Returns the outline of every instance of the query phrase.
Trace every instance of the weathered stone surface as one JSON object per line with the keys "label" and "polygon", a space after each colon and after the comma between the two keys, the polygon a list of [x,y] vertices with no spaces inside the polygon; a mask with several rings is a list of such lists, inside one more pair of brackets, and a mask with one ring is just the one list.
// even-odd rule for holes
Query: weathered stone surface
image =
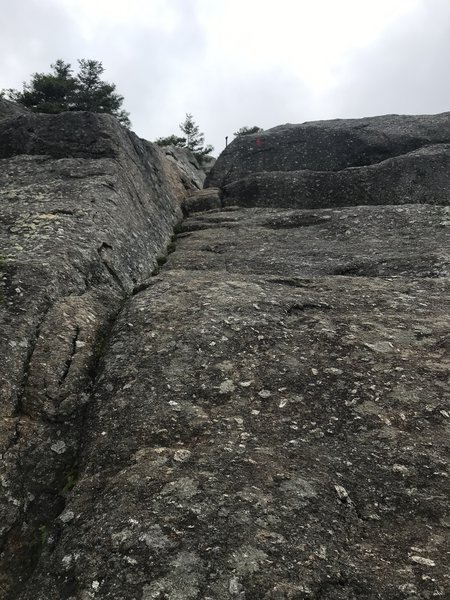
{"label": "weathered stone surface", "polygon": [[318,171],[262,172],[251,175],[225,186],[222,192],[224,206],[231,205],[306,208],[324,208],[336,206],[379,205],[392,205],[416,203],[450,204],[450,143],[425,148],[369,166],[348,168],[340,171]]}
{"label": "weathered stone surface", "polygon": [[[164,270],[128,303],[115,324],[94,393],[81,463],[81,477],[42,551],[41,565],[21,599],[68,598],[123,598],[372,599],[445,597],[449,593],[448,524],[448,373],[449,279],[444,276],[449,254],[433,238],[433,231],[444,232],[448,211],[445,207],[408,206],[404,207],[366,207],[328,211],[239,210],[205,213],[187,220]],[[409,255],[415,243],[422,262]]]}
{"label": "weathered stone surface", "polygon": [[207,270],[246,273],[266,273],[288,277],[303,277],[331,275],[344,275],[370,277],[413,276],[421,278],[448,277],[450,273],[450,207],[419,205],[421,206],[364,206],[338,209],[308,210],[286,210],[257,208],[244,210],[232,209],[225,212],[210,211],[183,221],[183,233],[177,244],[178,251],[170,256],[170,264],[177,269]]}
{"label": "weathered stone surface", "polygon": [[0,121],[5,120],[24,114],[28,112],[25,108],[18,104],[7,100],[0,99]]}
{"label": "weathered stone surface", "polygon": [[450,112],[436,115],[411,116],[389,115],[359,119],[341,119],[282,125],[257,134],[236,137],[222,153],[208,178],[210,183],[220,186],[255,172],[266,171],[296,171],[301,170],[326,171],[337,171],[350,167],[363,166],[378,163],[392,157],[402,155],[432,144],[450,143]]}
{"label": "weathered stone surface", "polygon": [[202,212],[222,208],[222,201],[220,191],[218,188],[207,188],[197,192],[193,192],[184,198],[182,205],[183,214],[187,215],[193,213]]}
{"label": "weathered stone surface", "polygon": [[1,386],[0,391],[0,452],[2,459],[0,497],[0,598],[10,598],[37,560],[41,533],[64,506],[64,498],[77,469],[78,454],[84,427],[84,410],[109,323],[133,288],[150,275],[171,237],[174,225],[182,216],[174,184],[175,170],[170,180],[165,175],[165,158],[157,148],[124,129],[110,116],[79,113],[56,115],[26,114],[15,116],[10,104],[2,102],[0,108],[4,118],[0,124],[0,247],[0,339]]}
{"label": "weathered stone surface", "polygon": [[204,156],[202,162],[202,168],[206,174],[210,173],[217,159],[211,156]]}
{"label": "weathered stone surface", "polygon": [[236,138],[221,155],[205,184],[222,188],[225,205],[240,204],[248,206],[263,206],[307,208],[369,204],[393,204],[424,203],[449,204],[450,197],[450,112],[441,115],[409,117],[394,115],[362,119],[327,121],[277,127],[262,133]]}
{"label": "weathered stone surface", "polygon": [[[76,132],[73,158],[57,136],[71,137],[62,117],[52,140],[46,126],[33,125],[35,140],[26,139],[27,117],[20,116],[15,128],[7,121],[9,155],[0,174],[6,251],[4,263],[4,338],[12,341],[3,356],[12,377],[5,379],[1,408],[2,470],[0,600],[226,600],[419,600],[450,596],[448,442],[450,421],[449,392],[449,208],[432,195],[441,187],[445,198],[447,148],[436,144],[437,132],[413,119],[390,129],[400,154],[363,166],[327,173],[336,191],[336,203],[312,189],[322,174],[300,171],[300,185],[293,170],[279,177],[286,196],[292,186],[308,200],[270,208],[272,201],[238,181],[219,190],[192,193],[183,209],[193,214],[177,227],[178,236],[161,256],[179,214],[178,197],[186,172],[172,178],[161,151],[121,130],[93,123],[93,159],[81,155],[90,133]],[[379,156],[394,144],[372,132],[364,157]],[[427,160],[421,199],[408,177]],[[382,188],[379,201],[344,207]],[[280,165],[288,152],[279,140]],[[45,155],[21,155],[30,148]],[[346,188],[354,201],[343,202]],[[421,144],[428,134],[433,145]]]}
{"label": "weathered stone surface", "polygon": [[164,163],[166,175],[170,183],[173,190],[177,193],[179,201],[182,202],[187,194],[195,193],[202,189],[205,178],[205,173],[198,163],[192,152],[185,148],[181,148],[174,146],[168,146],[159,148],[167,160]]}

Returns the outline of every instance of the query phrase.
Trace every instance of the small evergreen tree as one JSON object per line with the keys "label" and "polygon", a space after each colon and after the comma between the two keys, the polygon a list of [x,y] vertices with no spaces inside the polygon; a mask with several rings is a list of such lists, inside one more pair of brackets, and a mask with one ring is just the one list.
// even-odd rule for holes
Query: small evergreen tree
{"label": "small evergreen tree", "polygon": [[154,142],[161,146],[174,145],[180,147],[185,147],[192,151],[192,152],[201,165],[209,153],[213,151],[213,146],[209,145],[204,146],[204,134],[200,132],[199,127],[194,120],[192,114],[187,113],[185,121],[179,125],[179,126],[185,137],[181,137],[174,135],[159,138]]}
{"label": "small evergreen tree", "polygon": [[263,129],[257,126],[253,126],[251,127],[247,126],[243,126],[236,132],[234,132],[234,136],[238,137],[252,134],[259,133],[263,131]]}
{"label": "small evergreen tree", "polygon": [[70,64],[59,59],[51,66],[52,72],[48,73],[33,73],[30,83],[24,83],[22,91],[11,89],[5,90],[7,98],[23,105],[35,112],[58,113],[65,111],[78,111],[82,110],[112,114],[127,128],[131,125],[128,113],[121,108],[124,98],[115,91],[116,85],[101,80],[104,69],[100,61],[83,59],[79,60],[79,72],[75,77]]}
{"label": "small evergreen tree", "polygon": [[169,135],[171,136],[157,138],[155,141],[156,144],[160,146],[164,146],[173,145],[179,147],[186,147],[186,139],[185,137],[181,137],[174,135]]}
{"label": "small evergreen tree", "polygon": [[185,121],[179,125],[180,129],[186,135],[186,147],[193,152],[194,156],[201,162],[206,155],[210,154],[214,150],[213,146],[209,145],[204,146],[204,140],[205,142],[204,134],[200,132],[199,127],[194,120],[192,114],[187,113]]}
{"label": "small evergreen tree", "polygon": [[76,110],[81,110],[112,114],[117,117],[120,122],[129,127],[130,123],[127,112],[121,109],[124,98],[115,91],[116,85],[101,80],[101,76],[105,69],[100,61],[82,59],[77,62],[79,62],[79,70],[76,80],[76,87],[74,95]]}
{"label": "small evergreen tree", "polygon": [[52,72],[48,73],[34,73],[30,83],[24,83],[22,92],[12,89],[6,90],[8,99],[15,101],[35,112],[54,113],[58,113],[66,110],[70,110],[73,103],[73,95],[76,85],[75,79],[72,75],[72,70],[70,65],[59,58],[55,63],[51,65]]}

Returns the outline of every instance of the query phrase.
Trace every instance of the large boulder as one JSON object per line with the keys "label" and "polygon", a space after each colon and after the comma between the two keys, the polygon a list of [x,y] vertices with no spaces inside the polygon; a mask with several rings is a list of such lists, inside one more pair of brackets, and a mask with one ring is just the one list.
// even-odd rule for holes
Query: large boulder
{"label": "large boulder", "polygon": [[432,116],[403,116],[393,115],[351,120],[339,120],[280,126],[261,133],[236,138],[222,153],[207,179],[205,186],[221,187],[225,205],[243,203],[249,206],[259,205],[310,208],[325,206],[371,204],[397,204],[421,202],[446,203],[450,201],[450,112]]}
{"label": "large boulder", "polygon": [[19,599],[28,600],[99,598],[218,600],[377,600],[446,597],[450,594],[448,555],[449,531],[447,457],[449,412],[445,355],[449,347],[449,256],[444,247],[450,221],[447,207],[406,206],[319,210],[244,209],[198,213],[181,224],[177,245],[160,274],[148,280],[119,313],[104,351],[88,414],[76,484],[61,514],[50,524],[38,566]]}
{"label": "large boulder", "polygon": [[0,121],[9,119],[16,116],[27,113],[29,111],[24,107],[19,104],[0,98]]}
{"label": "large boulder", "polygon": [[181,203],[187,195],[198,192],[203,188],[205,177],[205,173],[190,150],[186,148],[182,148],[171,145],[159,148],[166,158],[165,165],[166,174],[178,196]]}
{"label": "large boulder", "polygon": [[97,363],[113,317],[136,286],[151,274],[170,241],[174,226],[181,218],[179,183],[185,174],[170,165],[160,149],[121,127],[113,116],[87,113],[68,113],[53,115],[28,113],[4,100],[0,105],[0,241],[1,252],[0,263],[0,454],[2,458],[0,497],[0,599],[10,598],[38,558],[40,528],[60,510],[77,465],[84,424],[84,412]]}
{"label": "large boulder", "polygon": [[[272,157],[272,171],[236,161],[237,180],[231,166],[219,187],[198,191],[194,165],[188,155],[171,156],[120,127],[111,116],[76,113],[65,115],[11,115],[0,123],[1,262],[0,545],[0,600],[417,600],[450,597],[448,478],[449,389],[448,378],[450,270],[447,143],[427,126],[419,136],[418,117],[390,126],[394,142],[380,134],[362,144],[368,164],[348,166],[359,154],[342,156],[340,140],[354,137],[355,123],[340,127],[334,150],[331,135],[314,160],[328,161],[329,171],[305,169],[281,142]],[[321,124],[312,147],[337,125]],[[180,223],[180,198],[184,213],[192,215]],[[320,156],[328,145],[331,158]]]}

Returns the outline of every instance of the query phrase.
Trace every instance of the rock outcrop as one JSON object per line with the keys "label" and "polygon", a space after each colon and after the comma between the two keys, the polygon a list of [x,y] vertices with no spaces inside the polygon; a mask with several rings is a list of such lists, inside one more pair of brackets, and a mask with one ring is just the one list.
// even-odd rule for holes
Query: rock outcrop
{"label": "rock outcrop", "polygon": [[[394,203],[390,191],[396,178],[385,180],[385,203],[361,203],[354,206],[333,205],[331,197],[318,195],[314,210],[255,193],[253,197],[227,195],[232,185],[259,175],[224,181],[219,175],[226,160],[246,169],[238,144],[219,159],[208,180],[222,189],[190,193],[182,209],[193,214],[175,227],[177,235],[162,257],[180,213],[177,185],[173,184],[163,153],[122,129],[112,119],[83,113],[56,117],[23,115],[0,126],[0,140],[13,156],[2,159],[4,339],[9,341],[1,363],[7,365],[3,396],[0,600],[416,600],[450,596],[449,429],[449,208],[444,185],[441,201],[412,203],[408,196]],[[394,131],[386,129],[384,147],[393,147],[419,129],[421,117]],[[424,167],[424,176],[436,190],[445,183],[441,171]],[[271,162],[285,165],[289,151],[281,140]],[[92,130],[93,157],[73,155],[88,145]],[[357,204],[358,171],[347,204]],[[410,150],[425,155],[430,146]],[[339,155],[330,141],[329,154]]]}
{"label": "rock outcrop", "polygon": [[207,185],[222,187],[224,205],[241,204],[248,206],[261,206],[311,208],[371,204],[376,205],[422,203],[448,204],[450,200],[450,112],[439,115],[414,117],[394,115],[352,120],[339,120],[280,126],[258,134],[238,137],[225,149],[207,179]]}
{"label": "rock outcrop", "polygon": [[5,120],[24,114],[28,113],[27,109],[18,104],[4,99],[0,99],[0,121]]}
{"label": "rock outcrop", "polygon": [[[174,226],[180,219],[179,189],[188,172],[189,157],[179,157],[169,165],[160,150],[119,126],[113,117],[86,113],[51,115],[29,114],[7,102],[0,105],[0,134],[1,256],[0,261],[1,339],[0,440],[2,461],[0,515],[0,598],[9,598],[36,562],[41,538],[48,522],[59,513],[77,469],[78,455],[84,428],[84,413],[96,367],[112,319],[133,289],[155,269],[159,257],[170,242]],[[176,177],[177,165],[183,164]]]}
{"label": "rock outcrop", "polygon": [[205,179],[205,174],[190,150],[174,146],[167,146],[160,149],[164,154],[167,160],[164,163],[165,172],[168,180],[172,188],[176,193],[179,201],[181,204],[187,195],[197,193],[202,190]]}

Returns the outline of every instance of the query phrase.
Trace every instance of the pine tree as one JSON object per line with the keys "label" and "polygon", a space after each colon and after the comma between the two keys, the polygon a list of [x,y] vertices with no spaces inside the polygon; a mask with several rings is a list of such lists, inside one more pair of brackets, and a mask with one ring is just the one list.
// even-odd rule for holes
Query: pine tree
{"label": "pine tree", "polygon": [[48,73],[34,73],[30,83],[24,83],[22,92],[12,89],[6,90],[6,94],[9,99],[21,104],[35,112],[54,113],[58,113],[66,110],[70,110],[73,103],[70,99],[72,98],[76,85],[70,64],[66,63],[60,58],[55,63],[51,65],[52,72]]}
{"label": "pine tree", "polygon": [[77,62],[79,62],[79,70],[76,80],[77,83],[74,95],[76,110],[81,110],[113,114],[123,124],[127,126],[131,124],[128,117],[128,113],[121,108],[124,98],[116,92],[116,85],[102,81],[101,76],[104,72],[104,68],[101,61],[82,59]]}
{"label": "pine tree", "polygon": [[186,147],[193,152],[194,156],[201,162],[206,155],[210,154],[214,150],[213,146],[209,145],[204,146],[204,140],[205,142],[204,134],[200,132],[199,127],[195,122],[192,114],[187,113],[185,121],[179,125],[180,129],[186,135]]}
{"label": "pine tree", "polygon": [[41,73],[33,73],[30,83],[24,83],[22,91],[11,89],[5,91],[8,98],[25,106],[35,112],[58,113],[65,111],[78,111],[82,110],[112,114],[126,127],[131,125],[128,113],[121,108],[124,98],[116,92],[116,85],[101,80],[104,68],[100,61],[83,59],[79,60],[79,72],[75,77],[70,64],[59,59],[51,66],[52,72],[47,74]]}
{"label": "pine tree", "polygon": [[156,144],[160,146],[166,146],[171,145],[179,147],[186,147],[186,139],[185,137],[181,137],[174,135],[169,135],[171,136],[157,138],[155,141]]}
{"label": "pine tree", "polygon": [[239,137],[256,133],[260,133],[264,130],[258,126],[253,126],[251,127],[247,126],[243,126],[236,132],[234,132],[234,136]]}

